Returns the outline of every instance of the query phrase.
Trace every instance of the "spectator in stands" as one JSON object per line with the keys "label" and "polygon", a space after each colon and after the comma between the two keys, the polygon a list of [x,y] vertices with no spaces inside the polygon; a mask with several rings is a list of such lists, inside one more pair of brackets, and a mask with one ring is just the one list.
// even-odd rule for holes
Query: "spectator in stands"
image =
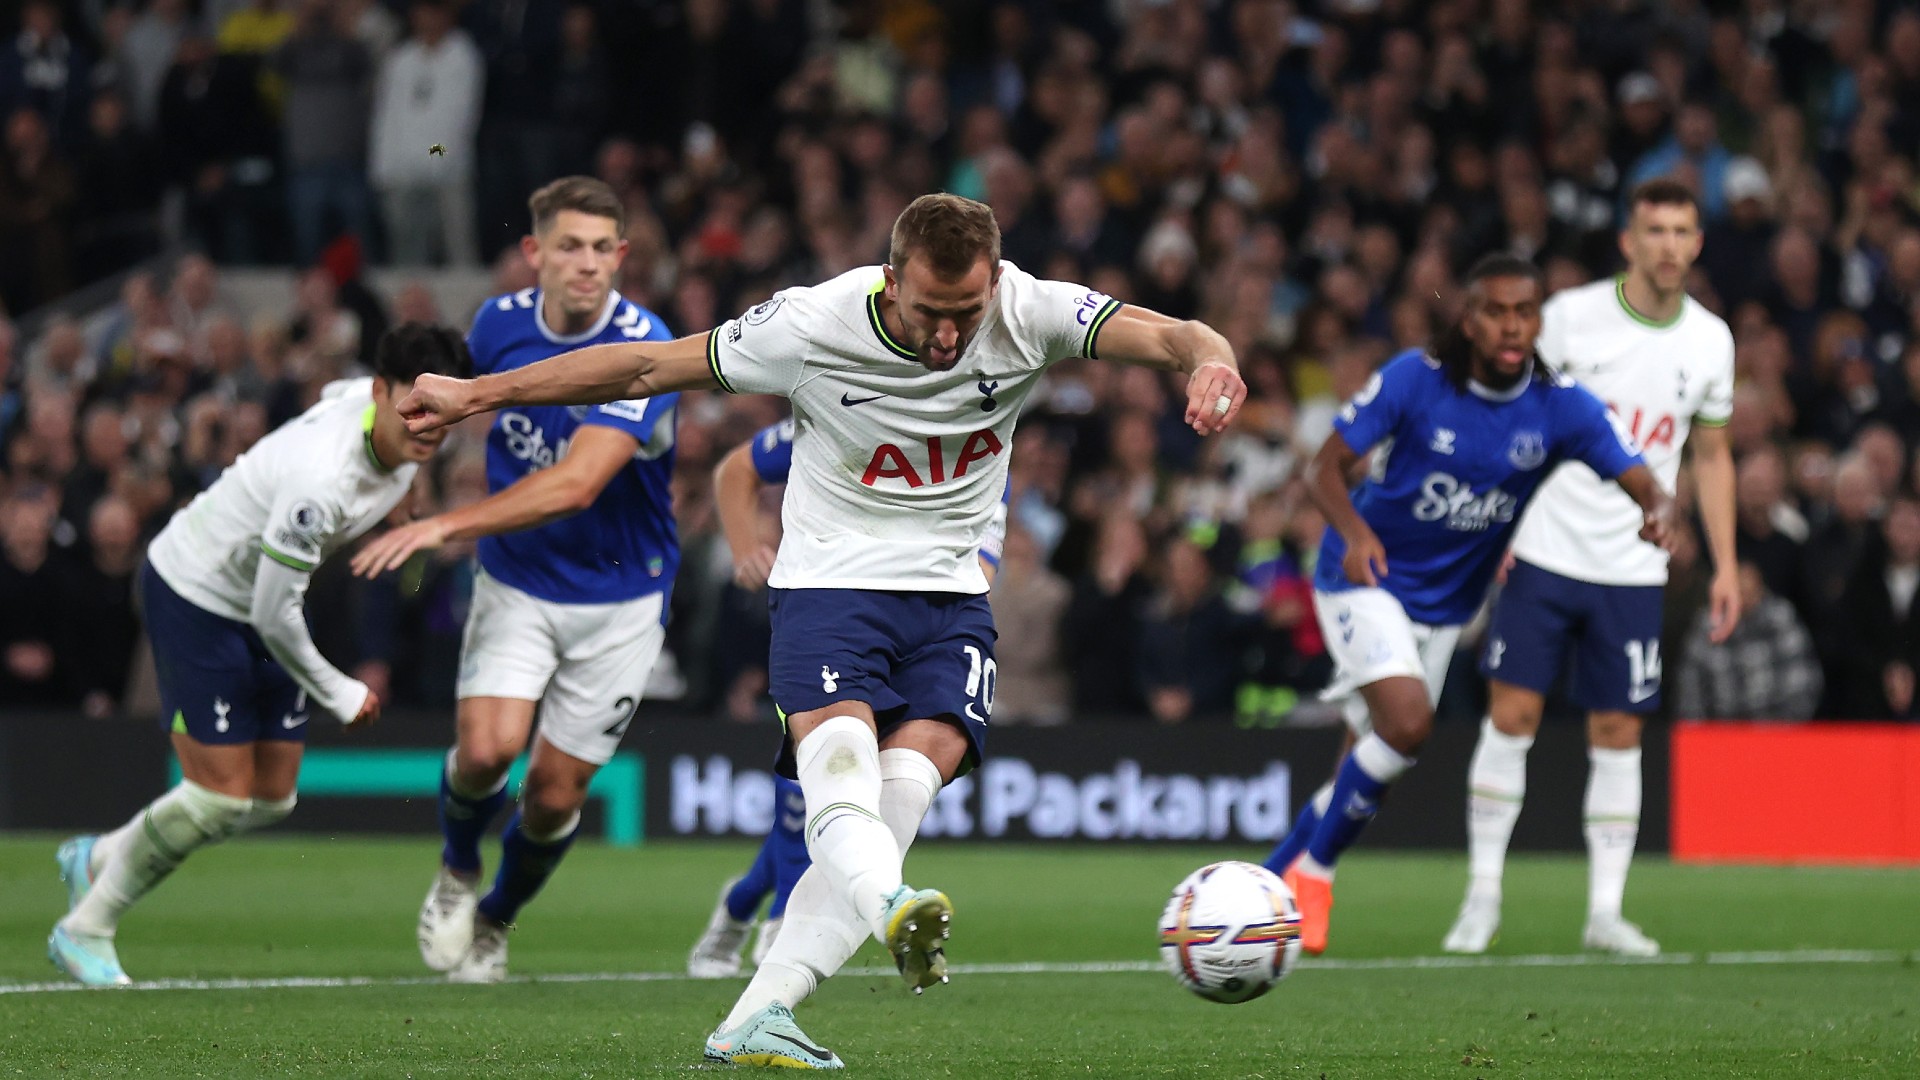
{"label": "spectator in stands", "polygon": [[1920,605],[1915,605],[1916,591],[1920,591],[1920,502],[1904,497],[1891,503],[1882,525],[1880,542],[1858,563],[1842,602],[1846,613],[1844,644],[1836,671],[1841,684],[1833,715],[1847,719],[1909,718],[1916,714],[1916,671],[1920,671]]}
{"label": "spectator in stands", "polygon": [[51,141],[62,146],[77,138],[84,129],[90,88],[90,58],[85,49],[64,31],[60,5],[52,0],[28,0],[20,6],[20,31],[0,48],[0,113],[29,108],[43,119]]}
{"label": "spectator in stands", "polygon": [[72,656],[77,693],[84,714],[97,718],[115,713],[125,696],[133,655],[140,636],[140,623],[133,604],[133,576],[142,561],[141,531],[137,513],[124,499],[109,495],[93,504],[87,520],[87,556],[77,567],[72,580],[73,593],[66,599],[69,620],[76,629]]}
{"label": "spectator in stands", "polygon": [[1071,585],[1042,562],[1038,545],[1025,529],[1010,520],[1005,537],[1002,563],[990,594],[998,640],[998,672],[994,695],[994,721],[1054,726],[1067,720],[1070,698],[1071,675],[1062,661],[1061,622],[1072,596]]}
{"label": "spectator in stands", "polygon": [[391,264],[404,266],[445,265],[466,267],[479,264],[472,182],[485,74],[483,59],[468,35],[456,26],[452,0],[413,0],[409,12],[411,36],[388,56],[379,73],[372,116],[370,173],[383,206]]}
{"label": "spectator in stands", "polygon": [[1794,601],[1803,591],[1804,546],[1810,536],[1810,526],[1802,514],[1788,499],[1786,458],[1770,443],[1747,453],[1737,465],[1737,547],[1741,560],[1757,567],[1771,595]]}
{"label": "spectator in stands", "polygon": [[1710,226],[1700,262],[1726,310],[1730,312],[1742,304],[1762,297],[1766,290],[1768,253],[1776,228],[1774,220],[1774,188],[1765,168],[1752,157],[1741,157],[1728,164],[1724,193],[1729,208],[1726,218]]}
{"label": "spectator in stands", "polygon": [[88,131],[75,152],[76,205],[80,210],[73,231],[75,273],[81,282],[102,279],[158,252],[160,245],[158,210],[164,192],[154,179],[164,174],[159,146],[149,135],[129,124],[124,101],[116,90],[103,89],[93,94]]}
{"label": "spectator in stands", "polygon": [[42,114],[23,104],[6,116],[4,161],[0,161],[0,307],[19,313],[63,295],[70,286],[70,224],[78,189],[70,163],[55,149]]}
{"label": "spectator in stands", "polygon": [[1153,719],[1164,724],[1226,717],[1234,707],[1234,695],[1241,681],[1243,658],[1255,630],[1255,619],[1231,609],[1218,590],[1205,550],[1189,539],[1174,539],[1164,551],[1160,587],[1147,603],[1141,619],[1135,676]]}
{"label": "spectator in stands", "polygon": [[0,702],[16,705],[56,705],[72,701],[68,680],[74,652],[69,636],[69,598],[72,593],[70,567],[50,543],[55,512],[51,492],[14,496],[0,503]]}
{"label": "spectator in stands", "polygon": [[369,244],[373,238],[373,214],[366,172],[368,127],[373,65],[369,51],[344,24],[344,12],[325,0],[301,0],[295,31],[270,55],[271,69],[281,76],[286,86],[282,126],[289,210],[294,236],[294,258],[301,266],[313,263],[329,241],[343,232]]}
{"label": "spectator in stands", "polygon": [[1713,644],[1704,620],[1697,621],[1686,642],[1679,674],[1675,716],[1685,719],[1804,720],[1812,718],[1821,699],[1823,676],[1811,639],[1790,603],[1769,593],[1758,566],[1741,561],[1742,619],[1727,642]]}
{"label": "spectator in stands", "polygon": [[279,136],[252,57],[239,53],[217,51],[212,40],[193,34],[182,41],[161,85],[158,109],[160,143],[173,184],[186,195],[186,230],[192,239],[222,261],[243,264],[261,263],[288,255],[279,240],[285,200],[280,195]]}
{"label": "spectator in stands", "polygon": [[1087,719],[1112,719],[1144,715],[1145,704],[1136,680],[1139,618],[1151,587],[1143,572],[1149,552],[1147,537],[1138,519],[1125,510],[1110,510],[1101,518],[1097,543],[1087,571],[1076,581],[1062,628],[1065,664],[1074,674],[1074,716]]}
{"label": "spectator in stands", "polygon": [[364,45],[377,66],[383,63],[389,54],[401,41],[405,28],[400,20],[383,0],[337,0],[342,9],[342,23],[356,39]]}
{"label": "spectator in stands", "polygon": [[24,403],[22,385],[24,381],[18,360],[18,334],[12,322],[0,312],[0,447],[5,447],[15,422],[22,410]]}
{"label": "spectator in stands", "polygon": [[181,45],[193,33],[193,20],[187,0],[151,0],[132,21],[121,43],[120,56],[124,79],[121,91],[125,94],[132,128],[150,135],[158,128],[160,95],[168,72]]}
{"label": "spectator in stands", "polygon": [[1718,124],[1712,108],[1705,102],[1684,103],[1676,117],[1672,136],[1641,158],[1629,173],[1622,190],[1630,191],[1645,181],[1686,170],[1701,195],[1702,206],[1709,224],[1721,221],[1727,210],[1726,174],[1732,158],[1719,139]]}

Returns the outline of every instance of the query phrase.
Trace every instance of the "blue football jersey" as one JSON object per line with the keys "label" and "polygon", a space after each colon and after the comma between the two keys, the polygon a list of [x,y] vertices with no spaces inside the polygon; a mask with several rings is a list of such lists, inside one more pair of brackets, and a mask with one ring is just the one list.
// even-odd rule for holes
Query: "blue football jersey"
{"label": "blue football jersey", "polygon": [[[516,406],[498,413],[487,439],[488,488],[493,493],[561,459],[580,426],[606,426],[633,436],[640,446],[630,466],[615,475],[589,509],[533,529],[481,539],[477,552],[485,572],[510,586],[546,601],[569,604],[614,603],[669,590],[681,558],[669,493],[674,464],[677,393],[592,406]],[[661,317],[613,293],[593,329],[567,338],[550,331],[540,315],[540,292],[530,289],[490,299],[478,310],[468,337],[477,375],[510,371],[587,345],[671,339]]]}
{"label": "blue football jersey", "polygon": [[[795,425],[791,418],[765,427],[755,435],[751,443],[751,460],[757,474],[764,484],[783,484],[787,482],[791,469]],[[1000,566],[1010,488],[1010,478],[1000,507],[996,512],[980,551],[980,557],[996,569]]]}
{"label": "blue football jersey", "polygon": [[[1353,495],[1354,506],[1385,547],[1388,575],[1379,582],[1417,622],[1436,626],[1468,622],[1482,602],[1523,510],[1543,481],[1562,460],[1579,460],[1608,480],[1643,462],[1629,435],[1615,425],[1605,406],[1593,394],[1567,379],[1530,377],[1504,394],[1475,385],[1456,390],[1435,360],[1416,350],[1402,353],[1382,368],[1336,418],[1335,431],[1359,454],[1378,447],[1369,477]],[[1329,593],[1353,589],[1342,568],[1346,542],[1329,526],[1323,539],[1314,579],[1315,588]]]}

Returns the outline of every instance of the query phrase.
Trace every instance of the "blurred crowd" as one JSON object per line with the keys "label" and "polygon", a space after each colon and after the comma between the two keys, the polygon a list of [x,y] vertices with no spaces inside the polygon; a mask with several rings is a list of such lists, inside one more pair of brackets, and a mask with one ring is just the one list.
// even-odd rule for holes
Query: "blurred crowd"
{"label": "blurred crowd", "polygon": [[[1689,716],[1876,718],[1920,715],[1920,501],[1920,9],[1870,0],[1320,0],[575,0],[25,0],[17,34],[0,51],[0,301],[17,316],[163,250],[192,249],[161,273],[132,273],[97,331],[54,317],[28,342],[0,322],[0,699],[120,708],[138,636],[125,582],[147,537],[237,454],[363,358],[380,328],[398,319],[466,320],[417,287],[377,296],[358,265],[491,265],[500,292],[532,283],[516,249],[529,191],[558,174],[590,172],[613,184],[631,215],[621,290],[687,333],[702,330],[779,289],[884,259],[889,224],[913,194],[943,188],[990,202],[1015,263],[1218,328],[1239,350],[1252,398],[1235,431],[1203,443],[1181,425],[1175,379],[1073,360],[1051,373],[1016,439],[1006,565],[993,601],[1002,631],[996,721],[1121,717],[1270,724],[1311,719],[1328,670],[1308,587],[1320,524],[1297,479],[1341,402],[1394,350],[1422,345],[1458,308],[1461,269],[1496,248],[1537,260],[1555,290],[1614,272],[1622,196],[1638,180],[1675,174],[1701,194],[1708,238],[1689,291],[1734,327],[1740,548],[1751,613],[1731,643],[1711,646],[1698,618],[1708,570],[1697,528],[1681,530],[1663,658],[1670,711]],[[716,457],[778,414],[773,401],[692,395],[682,413],[677,511],[690,556],[677,589],[666,692],[693,709],[746,719],[762,711],[764,604],[732,588],[707,489]],[[313,590],[322,647],[404,703],[448,701],[469,573],[463,552],[446,552],[387,582]],[[228,307],[217,266],[289,262],[302,270],[285,318]],[[484,494],[478,436],[468,432],[422,481],[417,513]],[[1456,679],[1451,711],[1477,717],[1471,679]]]}

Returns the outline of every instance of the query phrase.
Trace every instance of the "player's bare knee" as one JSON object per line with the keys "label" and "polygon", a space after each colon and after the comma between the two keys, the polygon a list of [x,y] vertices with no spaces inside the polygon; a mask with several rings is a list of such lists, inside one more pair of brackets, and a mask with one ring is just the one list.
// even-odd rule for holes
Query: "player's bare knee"
{"label": "player's bare knee", "polygon": [[476,791],[484,791],[496,788],[519,755],[522,746],[482,736],[470,739],[464,738],[456,745],[453,757],[455,777],[463,788]]}
{"label": "player's bare knee", "polygon": [[1533,737],[1537,735],[1544,712],[1544,699],[1535,691],[1492,680],[1489,684],[1489,717],[1495,729],[1503,734],[1516,737]]}
{"label": "player's bare knee", "polygon": [[890,730],[881,744],[882,750],[897,749],[913,750],[924,756],[940,770],[943,783],[950,783],[966,760],[972,747],[965,733],[950,718],[907,721]]}
{"label": "player's bare knee", "polygon": [[877,730],[877,726],[871,706],[861,701],[846,701],[835,703],[824,708],[789,714],[786,721],[787,730],[795,746],[822,723],[831,718],[842,716],[851,716],[862,720]]}
{"label": "player's bare knee", "polygon": [[564,780],[536,784],[531,776],[521,796],[521,813],[524,827],[527,831],[538,834],[546,834],[558,831],[579,814],[586,799],[586,783],[577,784]]}
{"label": "player's bare knee", "polygon": [[1638,748],[1641,744],[1641,735],[1644,721],[1642,717],[1635,714],[1615,711],[1597,711],[1589,715],[1588,722],[1589,743],[1593,748],[1622,750]]}

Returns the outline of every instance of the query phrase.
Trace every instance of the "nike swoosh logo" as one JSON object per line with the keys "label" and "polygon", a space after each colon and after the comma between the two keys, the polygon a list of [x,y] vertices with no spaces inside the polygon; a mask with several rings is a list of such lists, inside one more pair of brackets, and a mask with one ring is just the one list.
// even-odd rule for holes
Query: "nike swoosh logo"
{"label": "nike swoosh logo", "polygon": [[1641,690],[1640,689],[1630,688],[1628,696],[1631,703],[1637,704],[1645,701],[1651,698],[1654,694],[1658,692],[1658,686]]}
{"label": "nike swoosh logo", "polygon": [[844,406],[854,406],[877,400],[886,396],[884,393],[863,398],[854,398],[844,392],[839,402]]}
{"label": "nike swoosh logo", "polygon": [[801,1040],[776,1032],[765,1032],[768,1036],[783,1040],[803,1049],[821,1059],[831,1060],[835,1057],[830,1051],[810,1045]]}
{"label": "nike swoosh logo", "polygon": [[307,723],[309,718],[306,716],[295,717],[290,715],[284,715],[282,721],[283,728],[287,730],[293,730]]}

